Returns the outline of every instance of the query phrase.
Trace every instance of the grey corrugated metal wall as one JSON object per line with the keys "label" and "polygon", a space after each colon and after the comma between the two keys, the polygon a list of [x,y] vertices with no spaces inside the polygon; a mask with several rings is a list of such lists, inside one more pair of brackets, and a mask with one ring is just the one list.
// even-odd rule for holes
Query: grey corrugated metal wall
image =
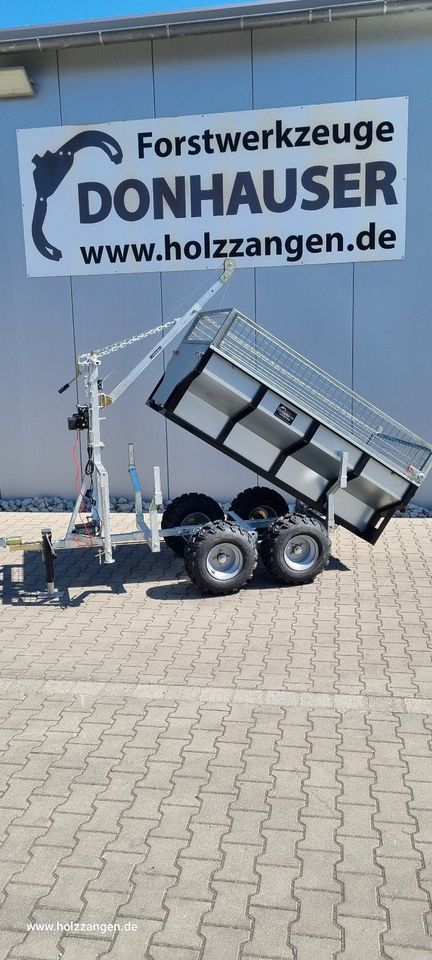
{"label": "grey corrugated metal wall", "polygon": [[[0,377],[1,426],[0,487],[2,497],[72,492],[74,471],[71,456],[73,437],[65,427],[75,401],[72,391],[59,398],[56,388],[73,374],[75,351],[111,342],[176,314],[181,303],[207,275],[203,272],[57,279],[26,279],[15,132],[17,128],[81,123],[409,95],[407,246],[405,261],[238,270],[224,298],[244,311],[421,435],[432,440],[430,381],[432,276],[429,245],[432,202],[429,187],[432,144],[430,105],[432,94],[432,14],[424,13],[281,29],[92,48],[21,56],[38,89],[34,99],[1,102],[0,194],[0,300],[1,304]],[[150,492],[152,464],[160,463],[165,490],[172,496],[189,489],[203,489],[225,500],[256,478],[146,408],[145,399],[162,372],[162,361],[158,361],[109,412],[105,426],[106,458],[114,494],[127,493],[127,440],[134,439],[145,492]],[[114,368],[111,383],[116,383],[139,354],[136,349],[109,357],[104,370]],[[431,479],[421,489],[418,500],[432,503]],[[1,57],[0,65],[13,65],[18,57]]]}

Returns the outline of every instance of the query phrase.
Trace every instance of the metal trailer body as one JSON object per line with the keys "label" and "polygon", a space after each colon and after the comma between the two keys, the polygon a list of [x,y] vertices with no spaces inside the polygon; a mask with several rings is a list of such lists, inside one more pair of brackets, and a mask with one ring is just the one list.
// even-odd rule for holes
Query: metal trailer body
{"label": "metal trailer body", "polygon": [[[331,535],[336,521],[374,544],[396,509],[408,503],[432,465],[432,447],[233,308],[203,313],[204,304],[230,279],[236,263],[227,258],[221,275],[183,316],[154,329],[78,357],[76,376],[58,391],[62,394],[78,376],[84,376],[87,401],[69,421],[69,429],[87,430],[88,463],[64,539],[53,540],[50,529],[43,529],[41,541],[27,543],[19,537],[0,538],[0,546],[18,550],[41,549],[45,565],[48,600],[58,596],[54,581],[54,560],[59,550],[87,547],[97,548],[100,562],[114,563],[113,551],[117,545],[146,543],[154,553],[160,550],[161,540],[184,537],[186,570],[202,590],[222,594],[241,588],[252,575],[257,562],[257,539],[262,534],[261,556],[269,571],[285,582],[307,582],[325,567],[328,559]],[[159,468],[154,466],[154,492],[147,524],[143,512],[141,487],[135,463],[133,444],[129,444],[129,473],[135,494],[135,530],[112,534],[109,504],[109,477],[102,460],[101,416],[182,330],[185,335],[147,403],[167,417],[313,507],[314,515],[273,514],[240,516],[231,508],[224,520],[191,523],[185,514],[176,526],[159,528],[159,508],[163,505]],[[104,392],[100,369],[102,358],[160,331],[166,334],[109,394]],[[83,511],[91,515],[82,524],[77,522]]]}
{"label": "metal trailer body", "polygon": [[[325,513],[329,495],[334,492],[335,521],[371,543],[375,543],[393,514],[407,504],[432,466],[432,445],[392,419],[235,309],[201,312],[175,352],[163,376],[147,402],[152,408],[312,507],[318,513]],[[339,483],[342,453],[346,458],[346,485]]]}

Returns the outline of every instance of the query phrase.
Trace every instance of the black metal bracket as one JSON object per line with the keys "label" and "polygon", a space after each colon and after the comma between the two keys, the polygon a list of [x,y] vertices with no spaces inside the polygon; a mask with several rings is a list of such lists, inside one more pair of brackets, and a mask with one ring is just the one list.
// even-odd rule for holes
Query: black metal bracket
{"label": "black metal bracket", "polygon": [[276,476],[287,457],[293,455],[294,453],[308,445],[316,433],[320,426],[319,421],[313,420],[303,437],[300,438],[296,441],[282,450],[278,455],[269,469],[269,474]]}
{"label": "black metal bracket", "polygon": [[220,432],[216,441],[223,444],[226,439],[235,425],[245,418],[256,409],[268,390],[267,386],[260,385],[256,391],[252,399],[239,411],[231,417],[229,419]]}

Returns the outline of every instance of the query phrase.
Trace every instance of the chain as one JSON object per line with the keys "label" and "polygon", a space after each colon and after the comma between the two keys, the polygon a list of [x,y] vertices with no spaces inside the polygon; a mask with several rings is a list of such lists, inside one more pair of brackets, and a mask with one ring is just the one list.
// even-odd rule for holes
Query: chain
{"label": "chain", "polygon": [[[180,318],[179,317],[171,321],[168,321],[150,330],[145,331],[130,338],[115,342],[92,352],[92,357],[104,357],[157,333],[162,332],[177,323]],[[193,297],[208,281],[205,279],[199,283],[190,296],[184,299],[180,305],[181,308],[193,294]],[[234,261],[227,261],[224,264],[234,264]],[[225,287],[224,296],[226,291]],[[233,268],[231,268],[231,274]]]}
{"label": "chain", "polygon": [[145,331],[130,338],[115,342],[110,345],[104,347],[92,352],[92,355],[98,357],[104,357],[126,347],[142,340],[154,334],[161,332],[177,323],[177,319],[174,319],[158,326],[150,330]]}

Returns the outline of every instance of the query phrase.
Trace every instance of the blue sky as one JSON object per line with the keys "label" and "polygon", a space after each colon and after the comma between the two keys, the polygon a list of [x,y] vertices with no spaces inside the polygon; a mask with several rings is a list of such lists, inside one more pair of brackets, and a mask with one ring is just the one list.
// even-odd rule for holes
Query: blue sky
{"label": "blue sky", "polygon": [[[166,13],[202,7],[232,6],[233,0],[0,0],[0,28],[16,27],[93,19],[97,19],[157,12]],[[248,0],[259,4],[260,0]]]}

